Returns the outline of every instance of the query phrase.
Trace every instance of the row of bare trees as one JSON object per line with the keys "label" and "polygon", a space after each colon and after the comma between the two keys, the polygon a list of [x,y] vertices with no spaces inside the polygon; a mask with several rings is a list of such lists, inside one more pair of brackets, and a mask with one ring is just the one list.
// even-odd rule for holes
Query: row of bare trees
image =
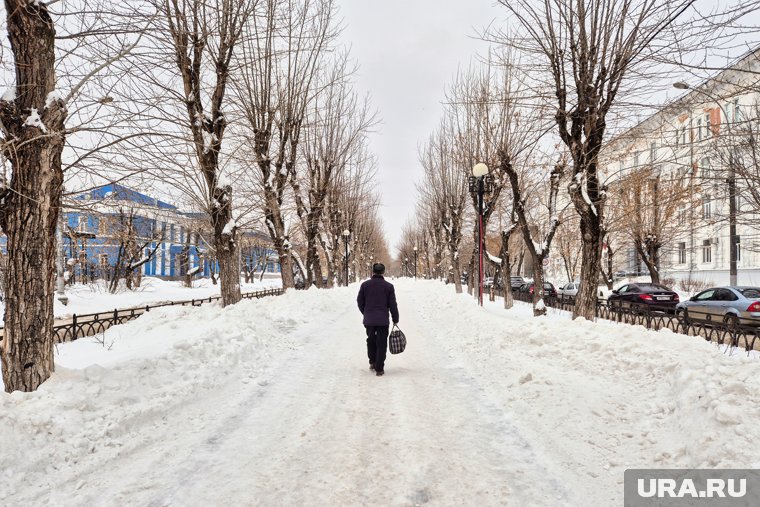
{"label": "row of bare trees", "polygon": [[[488,260],[500,270],[503,280],[509,279],[514,237],[521,236],[520,251],[526,251],[532,262],[535,283],[534,314],[541,314],[543,264],[556,237],[567,275],[575,278],[579,256],[581,288],[574,309],[574,317],[594,318],[600,272],[611,282],[614,251],[625,238],[631,240],[656,282],[662,243],[670,236],[678,210],[691,205],[690,186],[682,177],[660,174],[653,165],[612,183],[605,180],[600,154],[613,134],[627,127],[644,89],[648,92],[674,80],[660,79],[679,68],[689,68],[697,47],[724,47],[726,29],[742,23],[736,21],[757,7],[739,3],[705,15],[696,9],[693,0],[621,0],[616,2],[552,0],[545,2],[501,0],[512,21],[506,29],[493,28],[484,35],[494,47],[475,69],[455,77],[440,126],[420,155],[426,178],[420,189],[419,222],[411,236],[423,235],[430,220],[441,230],[457,285],[464,264],[475,275],[479,219],[475,195],[468,197],[464,183],[472,166],[481,162],[490,166],[492,183],[482,217],[486,231],[493,230],[493,213],[499,213],[499,255],[488,254]],[[472,225],[474,252],[463,261],[459,255],[463,237],[461,230]],[[603,250],[607,255],[608,265],[602,266]]]}
{"label": "row of bare trees", "polygon": [[[6,390],[35,390],[53,371],[53,294],[56,256],[55,237],[65,183],[72,192],[116,181],[136,182],[207,218],[205,243],[219,266],[222,301],[226,305],[240,300],[240,236],[244,229],[266,230],[276,251],[285,289],[295,286],[295,273],[318,286],[344,278],[342,266],[350,260],[353,274],[363,273],[362,259],[384,259],[388,254],[378,213],[379,197],[372,187],[376,161],[368,151],[366,136],[377,120],[366,99],[358,97],[353,87],[354,62],[339,43],[335,0],[144,0],[116,4],[102,0],[52,2],[4,1],[4,20],[10,44],[1,51],[8,89],[0,102],[3,166],[0,226],[8,239],[5,322],[2,346],[2,371]],[[122,279],[139,270],[145,253],[126,213],[119,267]],[[351,246],[346,250],[343,237],[347,229]]]}

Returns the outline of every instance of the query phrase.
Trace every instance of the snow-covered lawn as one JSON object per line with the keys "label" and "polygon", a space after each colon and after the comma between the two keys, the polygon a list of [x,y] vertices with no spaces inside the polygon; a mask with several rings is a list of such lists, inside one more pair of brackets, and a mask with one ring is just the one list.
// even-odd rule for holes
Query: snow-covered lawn
{"label": "snow-covered lawn", "polygon": [[[208,298],[210,296],[218,296],[220,292],[219,285],[214,285],[209,278],[201,278],[193,281],[193,287],[185,287],[182,281],[165,281],[158,278],[146,277],[139,288],[132,290],[122,290],[114,294],[109,293],[104,282],[98,282],[91,284],[76,284],[66,288],[65,292],[69,302],[65,306],[56,298],[54,303],[54,311],[57,319],[69,317],[73,314],[79,315],[154,304],[162,302]],[[242,292],[250,292],[282,286],[279,276],[260,280],[256,279],[254,283],[241,283]],[[0,324],[4,318],[4,303],[0,303]]]}
{"label": "snow-covered lawn", "polygon": [[555,505],[600,506],[621,505],[625,468],[760,467],[760,362],[740,354],[728,357],[700,339],[620,324],[572,321],[564,313],[551,311],[547,318],[533,318],[528,304],[504,311],[500,301],[479,308],[472,297],[455,294],[453,287],[429,281],[395,280],[407,350],[401,356],[389,356],[384,377],[377,378],[368,371],[363,329],[355,301],[358,285],[330,290],[291,291],[283,296],[245,302],[222,310],[217,304],[160,309],[105,333],[105,347],[92,337],[60,346],[55,375],[35,393],[0,394],[0,505]]}

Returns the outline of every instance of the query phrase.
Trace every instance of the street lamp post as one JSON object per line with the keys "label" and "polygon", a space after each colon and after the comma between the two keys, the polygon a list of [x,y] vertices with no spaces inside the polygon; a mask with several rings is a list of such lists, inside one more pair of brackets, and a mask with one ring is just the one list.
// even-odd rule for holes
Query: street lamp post
{"label": "street lamp post", "polygon": [[413,249],[414,253],[414,277],[416,281],[417,275],[417,262],[418,256],[417,258],[418,253],[418,249],[416,245],[415,245]]}
{"label": "street lamp post", "polygon": [[483,301],[483,253],[484,233],[483,229],[484,223],[484,193],[490,193],[493,182],[492,177],[488,174],[489,170],[488,166],[483,163],[478,163],[473,167],[472,172],[473,176],[469,177],[469,189],[471,193],[477,193],[478,213],[479,223],[478,232],[478,255],[479,259],[478,276],[478,302],[482,307]]}
{"label": "street lamp post", "polygon": [[408,277],[409,275],[409,268],[408,264],[409,260],[408,258],[409,257],[405,258],[404,265],[405,276]]}
{"label": "street lamp post", "polygon": [[[738,278],[737,255],[737,243],[738,245],[736,230],[737,223],[736,194],[736,179],[733,150],[730,149],[727,181],[729,204],[729,263],[730,285],[736,287]],[[731,125],[728,114],[721,104],[717,97],[703,90],[693,88],[685,82],[677,82],[672,84],[676,89],[687,90],[691,90],[704,95],[709,99],[715,102],[718,106],[725,119],[727,131],[730,141],[731,133]]]}
{"label": "street lamp post", "polygon": [[350,235],[350,231],[347,229],[343,231],[345,250],[344,264],[345,270],[345,283],[347,287],[349,283],[348,261],[348,257],[349,253],[348,248],[348,244]]}

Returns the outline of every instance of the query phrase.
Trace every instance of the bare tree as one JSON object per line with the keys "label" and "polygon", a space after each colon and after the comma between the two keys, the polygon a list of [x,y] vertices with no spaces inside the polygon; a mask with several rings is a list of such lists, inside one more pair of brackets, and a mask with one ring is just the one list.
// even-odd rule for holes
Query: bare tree
{"label": "bare tree", "polygon": [[[109,86],[102,78],[108,68],[135,47],[132,35],[140,28],[121,24],[116,11],[110,11],[95,1],[83,1],[70,6],[71,12],[51,13],[52,3],[6,0],[4,4],[13,71],[13,83],[0,101],[0,131],[2,135],[3,176],[0,182],[0,226],[7,237],[7,250],[5,323],[2,350],[2,370],[6,391],[33,391],[53,373],[53,291],[55,276],[55,234],[59,216],[66,168],[77,170],[88,157],[129,137],[125,135],[106,139],[111,122],[102,120],[108,116],[96,98]],[[97,124],[102,130],[81,152],[67,155],[70,159],[63,161],[68,136],[76,137],[86,122]],[[55,16],[67,18],[60,35],[56,33]],[[63,76],[56,76],[56,69],[63,69]],[[105,26],[120,28],[109,33]],[[73,117],[72,125],[65,125]]]}
{"label": "bare tree", "polygon": [[511,276],[513,263],[512,254],[515,248],[515,243],[516,233],[519,232],[519,224],[515,212],[515,200],[510,200],[508,210],[500,210],[501,218],[506,218],[506,222],[499,227],[500,232],[499,237],[500,243],[498,257],[494,263],[498,270],[503,289],[503,302],[505,310],[513,307],[513,296],[511,288]]}
{"label": "bare tree", "polygon": [[621,225],[632,241],[640,257],[647,267],[653,283],[660,283],[660,255],[663,248],[667,243],[675,241],[681,233],[682,224],[677,219],[679,211],[685,207],[696,204],[690,196],[692,187],[689,177],[683,178],[681,174],[661,173],[658,167],[644,166],[623,177],[615,184],[614,193],[620,205],[626,212],[621,219]]}
{"label": "bare tree", "polygon": [[334,17],[334,2],[330,0],[296,0],[290,1],[262,0],[255,14],[246,25],[246,41],[241,55],[245,61],[235,85],[237,100],[245,120],[245,153],[250,154],[256,175],[254,182],[261,191],[264,221],[280,260],[284,288],[294,287],[289,225],[286,219],[286,193],[298,159],[302,133],[308,105],[314,97],[317,80],[324,56],[335,36]]}
{"label": "bare tree", "polygon": [[437,132],[432,136],[420,157],[425,174],[424,181],[416,187],[422,198],[427,204],[433,221],[430,226],[442,234],[440,241],[444,244],[448,255],[447,275],[450,268],[457,293],[462,293],[461,276],[460,249],[467,192],[467,181],[464,177],[455,157],[453,133],[445,120]]}
{"label": "bare tree", "polygon": [[56,88],[55,63],[55,28],[46,5],[18,0],[6,0],[7,24],[16,69],[16,88],[13,96],[6,96],[0,103],[0,118],[3,134],[3,152],[12,165],[13,173],[10,182],[3,182],[0,225],[7,238],[7,252],[6,284],[15,289],[7,294],[2,355],[2,367],[6,390],[33,391],[48,378],[54,369],[52,328],[53,312],[53,276],[55,272],[55,232],[58,220],[63,179],[61,156],[65,142],[64,127],[67,111],[63,102],[51,95]]}
{"label": "bare tree", "polygon": [[181,96],[186,110],[185,127],[190,130],[195,158],[194,165],[203,185],[203,192],[213,234],[212,244],[219,264],[222,302],[224,306],[238,302],[241,298],[236,239],[239,226],[233,216],[233,185],[221,180],[220,156],[225,132],[228,122],[224,109],[227,88],[231,78],[233,58],[243,35],[243,28],[256,3],[252,0],[152,0],[161,17],[155,28],[154,35],[161,46],[170,48],[181,80],[182,91]]}
{"label": "bare tree", "polygon": [[110,293],[116,293],[119,289],[121,280],[125,280],[126,288],[130,290],[139,285],[138,280],[140,269],[153,259],[164,238],[160,228],[153,228],[153,230],[140,230],[140,226],[136,222],[135,209],[120,207],[115,215],[100,218],[106,222],[105,226],[116,250],[116,255],[108,286]]}
{"label": "bare tree", "polygon": [[521,33],[502,38],[506,43],[535,58],[535,64],[546,69],[553,84],[556,110],[555,119],[559,136],[568,149],[572,162],[573,176],[568,187],[571,199],[580,217],[580,230],[583,243],[581,278],[581,288],[572,315],[593,319],[596,306],[596,283],[600,270],[606,193],[598,175],[598,156],[604,142],[608,114],[615,103],[622,85],[635,66],[647,62],[655,50],[653,42],[693,4],[695,0],[625,0],[614,2],[594,0],[551,0],[538,4],[529,0],[499,0],[516,19]]}
{"label": "bare tree", "polygon": [[[549,175],[548,194],[548,224],[544,227],[535,227],[537,235],[532,233],[533,228],[528,220],[528,211],[526,207],[526,193],[524,189],[524,182],[521,186],[517,172],[507,156],[503,162],[503,169],[509,176],[514,204],[514,211],[528,251],[533,261],[534,286],[533,297],[533,310],[535,316],[546,315],[546,307],[544,303],[544,288],[543,261],[548,257],[552,241],[560,222],[560,211],[558,207],[558,198],[560,183],[566,168],[566,162],[562,159],[554,166]],[[540,243],[536,243],[536,239],[541,239]]]}
{"label": "bare tree", "polygon": [[322,275],[318,244],[318,236],[322,226],[322,219],[328,190],[336,174],[345,170],[354,151],[361,150],[367,131],[375,122],[366,100],[362,103],[351,90],[349,78],[352,70],[349,66],[348,54],[340,54],[332,66],[325,68],[320,77],[314,99],[310,103],[302,145],[303,161],[299,172],[295,163],[291,166],[290,177],[297,213],[301,221],[306,243],[306,286],[316,285],[322,287]]}
{"label": "bare tree", "polygon": [[566,220],[559,225],[555,238],[556,244],[556,249],[561,258],[567,281],[576,281],[579,274],[581,249],[582,247],[581,243],[577,236],[576,229],[577,225]]}

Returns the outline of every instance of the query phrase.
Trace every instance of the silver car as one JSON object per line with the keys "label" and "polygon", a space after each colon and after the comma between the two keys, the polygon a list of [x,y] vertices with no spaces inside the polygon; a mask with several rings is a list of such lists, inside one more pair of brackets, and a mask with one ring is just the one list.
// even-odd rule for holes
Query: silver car
{"label": "silver car", "polygon": [[736,286],[710,288],[703,291],[689,299],[679,303],[676,307],[676,315],[681,317],[688,322],[722,323],[730,327],[745,326],[760,326],[760,287]]}
{"label": "silver car", "polygon": [[558,296],[561,298],[572,300],[574,300],[580,288],[580,282],[571,282],[557,288]]}

